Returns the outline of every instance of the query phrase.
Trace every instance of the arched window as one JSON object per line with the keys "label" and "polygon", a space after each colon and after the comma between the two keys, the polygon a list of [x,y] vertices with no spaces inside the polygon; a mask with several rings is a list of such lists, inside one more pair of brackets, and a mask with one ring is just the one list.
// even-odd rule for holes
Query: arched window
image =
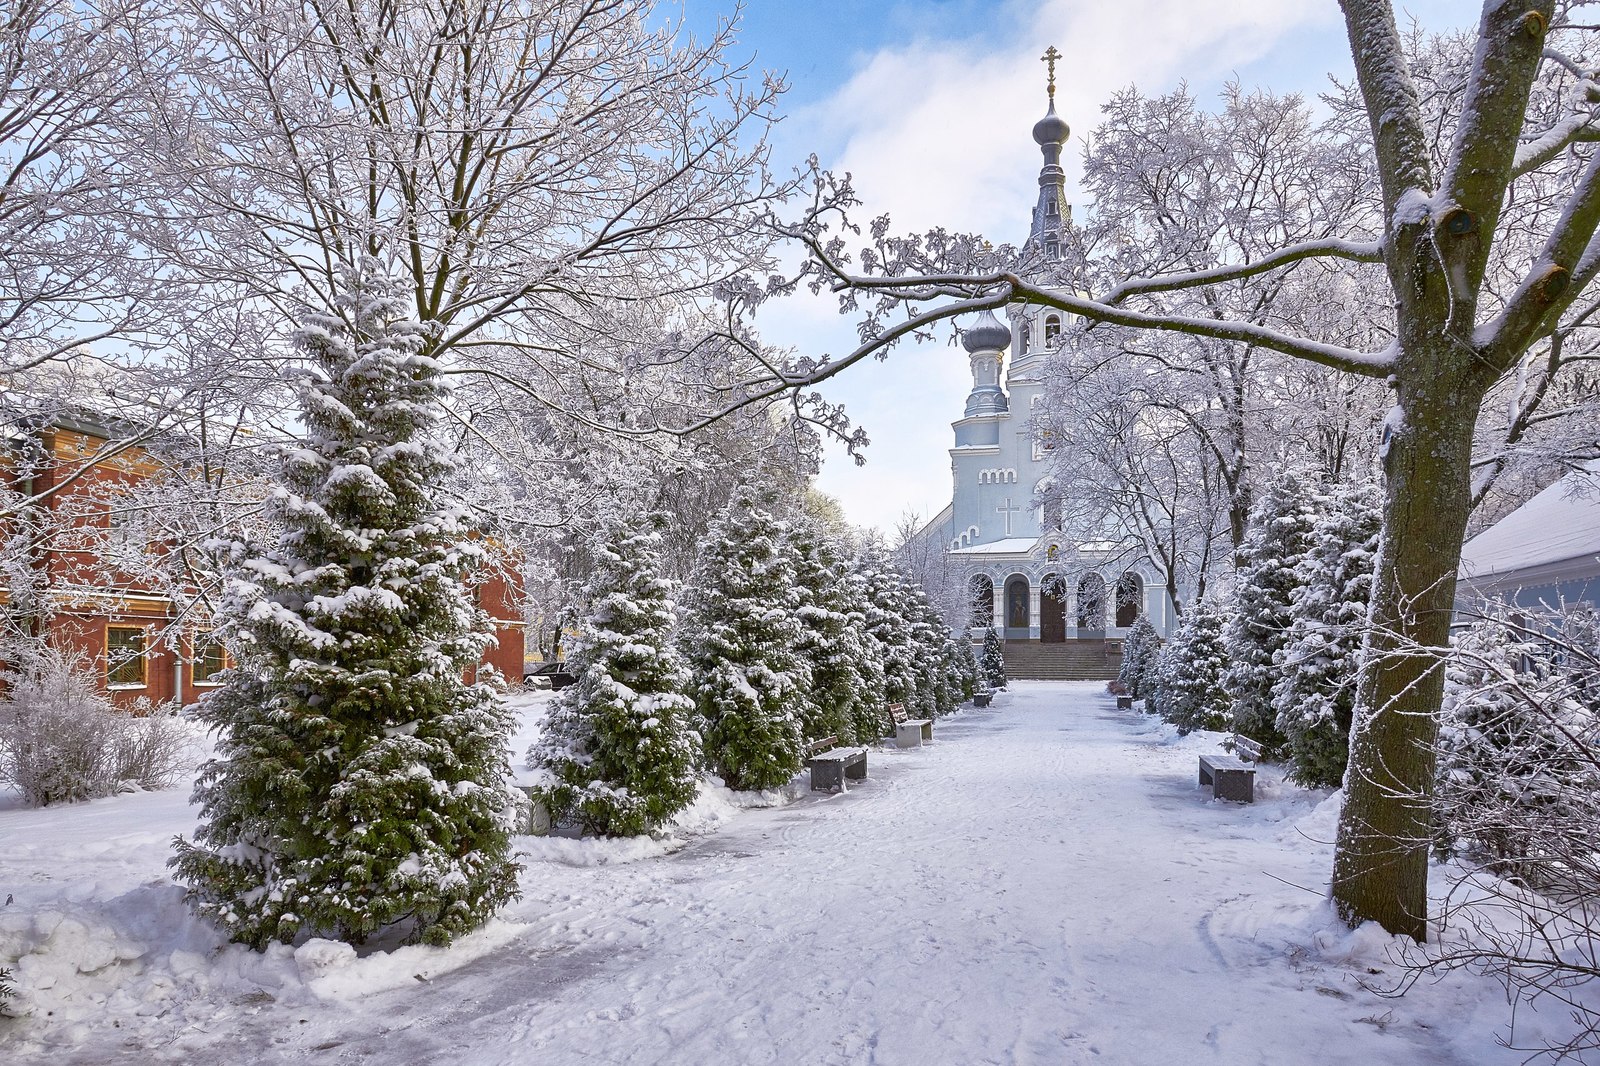
{"label": "arched window", "polygon": [[1045,318],[1044,329],[1044,342],[1047,347],[1052,347],[1059,341],[1061,330],[1061,320],[1059,316],[1051,314]]}
{"label": "arched window", "polygon": [[1005,588],[1005,625],[1008,630],[1017,629],[1026,630],[1030,625],[1029,582],[1025,576],[1018,575],[1007,580]]}
{"label": "arched window", "polygon": [[1077,588],[1077,608],[1078,630],[1083,631],[1103,631],[1105,627],[1105,604],[1106,582],[1100,575],[1093,573],[1085,574],[1079,581]]}
{"label": "arched window", "polygon": [[1144,608],[1144,584],[1139,574],[1129,571],[1121,575],[1116,586],[1115,627],[1124,628],[1132,626]]}
{"label": "arched window", "polygon": [[993,625],[994,617],[994,585],[989,577],[982,575],[975,575],[970,582],[971,616],[971,625],[975,627],[988,627]]}

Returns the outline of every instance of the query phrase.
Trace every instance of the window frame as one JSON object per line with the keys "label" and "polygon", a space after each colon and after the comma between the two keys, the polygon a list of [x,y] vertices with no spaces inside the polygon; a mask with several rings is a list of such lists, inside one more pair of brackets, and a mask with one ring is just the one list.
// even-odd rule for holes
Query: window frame
{"label": "window frame", "polygon": [[[211,632],[196,633],[191,639],[190,671],[190,683],[195,687],[220,687],[224,682],[215,678],[217,674],[230,667],[230,659],[225,644]],[[200,672],[201,665],[209,658],[207,653],[213,649],[218,652],[217,665],[202,678]]]}
{"label": "window frame", "polygon": [[[105,662],[105,681],[108,690],[127,690],[147,688],[149,683],[149,636],[147,628],[143,625],[108,623],[105,628],[104,646]],[[138,634],[138,654],[119,661],[113,661],[113,632]],[[137,667],[137,680],[127,680],[120,677],[122,671]]]}

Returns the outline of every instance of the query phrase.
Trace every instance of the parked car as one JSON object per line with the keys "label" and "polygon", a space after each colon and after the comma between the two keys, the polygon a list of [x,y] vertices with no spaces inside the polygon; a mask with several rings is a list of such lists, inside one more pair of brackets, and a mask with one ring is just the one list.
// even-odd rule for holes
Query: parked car
{"label": "parked car", "polygon": [[567,663],[558,661],[539,664],[525,669],[524,686],[531,688],[543,688],[548,687],[554,690],[560,690],[576,682],[576,676],[568,671]]}

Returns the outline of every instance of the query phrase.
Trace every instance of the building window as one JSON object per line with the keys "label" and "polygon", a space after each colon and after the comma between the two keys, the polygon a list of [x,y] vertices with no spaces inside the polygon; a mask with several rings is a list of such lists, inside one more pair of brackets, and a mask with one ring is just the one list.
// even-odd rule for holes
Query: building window
{"label": "building window", "polygon": [[194,638],[193,657],[191,667],[193,685],[215,685],[221,683],[217,675],[228,666],[225,645],[212,634],[199,634]]}
{"label": "building window", "polygon": [[107,626],[106,635],[107,685],[113,687],[144,687],[146,683],[147,653],[145,632],[141,627]]}
{"label": "building window", "polygon": [[1050,315],[1045,319],[1044,330],[1044,342],[1047,347],[1052,347],[1059,342],[1061,331],[1061,319],[1055,315]]}

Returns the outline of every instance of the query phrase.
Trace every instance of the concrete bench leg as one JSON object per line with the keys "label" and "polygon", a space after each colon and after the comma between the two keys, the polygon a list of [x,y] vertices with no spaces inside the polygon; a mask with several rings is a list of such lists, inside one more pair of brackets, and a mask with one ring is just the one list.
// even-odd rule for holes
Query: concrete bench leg
{"label": "concrete bench leg", "polygon": [[1199,779],[1198,783],[1200,787],[1214,787],[1212,778],[1203,761],[1199,767]]}
{"label": "concrete bench leg", "polygon": [[921,728],[922,741],[925,743],[931,743],[933,740],[933,723],[930,721],[923,724]]}
{"label": "concrete bench leg", "polygon": [[854,762],[847,764],[845,768],[845,776],[852,780],[862,780],[866,779],[867,773],[867,761],[864,755]]}
{"label": "concrete bench leg", "polygon": [[923,730],[914,724],[908,723],[897,726],[896,743],[898,748],[920,747],[924,738]]}
{"label": "concrete bench leg", "polygon": [[836,792],[844,790],[843,767],[840,762],[830,760],[811,764],[811,788],[814,792],[818,790]]}
{"label": "concrete bench leg", "polygon": [[1254,772],[1246,770],[1219,770],[1215,772],[1214,798],[1249,803],[1253,802],[1253,788]]}

